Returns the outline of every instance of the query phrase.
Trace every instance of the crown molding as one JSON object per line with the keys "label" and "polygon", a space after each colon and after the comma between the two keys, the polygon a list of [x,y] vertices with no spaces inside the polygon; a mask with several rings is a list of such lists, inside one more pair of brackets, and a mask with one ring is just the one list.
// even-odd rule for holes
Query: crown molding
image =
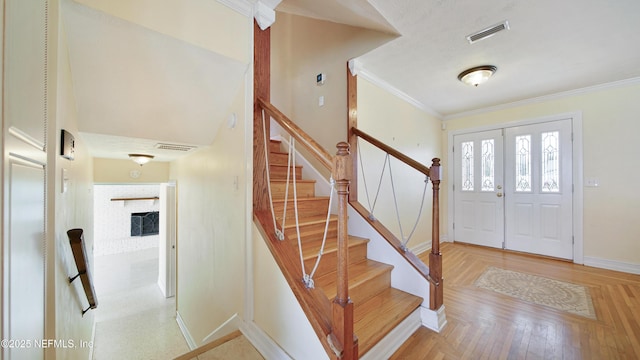
{"label": "crown molding", "polygon": [[220,3],[238,12],[239,13],[248,17],[254,17],[260,28],[264,30],[272,25],[275,21],[276,16],[275,9],[282,0],[216,0]]}
{"label": "crown molding", "polygon": [[439,120],[443,120],[443,115],[434,110],[385,81],[364,69],[361,62],[356,59],[351,59],[348,63],[349,69],[352,75],[356,75],[365,79],[386,91],[396,96],[423,111],[435,117]]}
{"label": "crown molding", "polygon": [[253,17],[253,9],[254,3],[249,0],[216,0],[220,3],[238,12],[239,13],[248,17]]}
{"label": "crown molding", "polygon": [[522,106],[541,103],[565,98],[575,96],[591,93],[604,90],[611,89],[640,84],[640,77],[636,77],[627,79],[576,89],[557,93],[528,99],[521,100],[489,107],[452,114],[444,116],[443,119],[445,121],[459,118],[507,109]]}

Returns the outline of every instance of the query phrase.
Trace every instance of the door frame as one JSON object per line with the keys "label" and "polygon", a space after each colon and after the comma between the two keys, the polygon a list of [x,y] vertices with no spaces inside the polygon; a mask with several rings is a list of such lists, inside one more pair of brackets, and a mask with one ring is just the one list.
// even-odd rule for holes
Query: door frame
{"label": "door frame", "polygon": [[504,122],[476,127],[471,127],[448,132],[447,146],[448,162],[446,187],[447,191],[447,231],[452,237],[449,241],[454,241],[453,236],[454,232],[453,226],[454,218],[454,205],[453,186],[455,159],[453,151],[454,136],[459,135],[483,131],[555,121],[566,119],[572,119],[572,132],[573,136],[572,147],[573,155],[572,164],[573,186],[573,197],[572,201],[573,209],[573,235],[574,239],[573,250],[573,262],[577,264],[584,264],[583,225],[583,134],[582,113],[577,111],[575,112],[561,113],[548,116]]}

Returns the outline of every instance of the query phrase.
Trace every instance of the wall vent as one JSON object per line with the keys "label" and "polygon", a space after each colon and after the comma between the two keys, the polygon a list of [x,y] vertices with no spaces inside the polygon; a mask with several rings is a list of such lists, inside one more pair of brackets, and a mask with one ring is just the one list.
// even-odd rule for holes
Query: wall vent
{"label": "wall vent", "polygon": [[156,149],[167,150],[178,151],[187,152],[196,148],[197,148],[197,146],[187,145],[178,144],[162,143],[157,143],[155,146]]}
{"label": "wall vent", "polygon": [[490,37],[501,31],[505,30],[509,30],[509,24],[506,20],[500,23],[467,36],[466,37],[470,44],[472,44],[476,42]]}

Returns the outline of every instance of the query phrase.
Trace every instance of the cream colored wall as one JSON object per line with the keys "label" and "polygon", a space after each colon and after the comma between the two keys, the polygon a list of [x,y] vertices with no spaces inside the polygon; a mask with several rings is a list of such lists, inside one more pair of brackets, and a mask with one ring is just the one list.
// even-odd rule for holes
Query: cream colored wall
{"label": "cream colored wall", "polygon": [[234,315],[243,313],[245,268],[246,213],[251,210],[246,207],[246,187],[252,183],[247,181],[247,169],[246,132],[252,130],[245,127],[245,87],[243,86],[229,112],[236,112],[238,120],[237,126],[230,130],[224,121],[212,145],[199,149],[194,153],[171,163],[171,178],[177,181],[177,266],[177,310],[195,343],[199,345],[217,328]]}
{"label": "cream colored wall", "polygon": [[[337,142],[346,140],[347,123],[346,70],[348,60],[363,54],[393,38],[390,35],[354,27],[282,13],[277,13],[276,23],[272,27],[271,33],[272,51],[271,58],[272,80],[272,103],[278,107],[290,118],[330,153],[335,154]],[[326,77],[325,85],[316,86],[316,77],[317,73],[324,73]],[[318,106],[318,96],[324,96],[325,106]]]}
{"label": "cream colored wall", "polygon": [[[358,78],[358,128],[415,160],[429,167],[434,157],[441,157],[442,141],[441,121],[398,97],[362,78]],[[425,176],[393,158],[390,158],[393,180],[404,237],[408,238],[420,212]],[[388,164],[384,174],[379,196],[374,209],[374,215],[401,240],[401,233],[396,214]],[[360,141],[361,162],[365,169],[365,174],[371,207],[374,202],[383,167],[385,154],[364,141]],[[430,248],[431,234],[432,184],[429,182],[420,221],[407,247],[424,249]],[[361,170],[359,166],[358,199],[360,203],[369,208]]]}
{"label": "cream colored wall", "polygon": [[[93,178],[95,183],[109,184],[124,183],[160,183],[169,181],[170,162],[162,162],[152,161],[142,166],[139,165],[130,160],[97,158],[93,158],[94,166]],[[130,172],[137,172],[139,176],[137,178],[132,176]]]}
{"label": "cream colored wall", "polygon": [[[67,277],[75,275],[78,271],[74,261],[66,231],[75,228],[82,228],[84,232],[85,247],[90,261],[92,261],[93,237],[93,227],[92,160],[85,145],[78,135],[77,108],[71,83],[71,74],[64,31],[61,26],[59,39],[57,75],[57,106],[55,126],[51,126],[49,136],[52,146],[49,156],[50,162],[55,165],[48,191],[54,192],[55,206],[49,206],[50,218],[55,219],[54,244],[55,261],[51,270],[55,283],[55,339],[72,340],[77,346],[73,348],[57,347],[55,350],[57,359],[88,359],[91,348],[87,344],[91,343],[94,318],[94,311],[89,311],[82,317],[82,310],[89,307],[79,279],[70,284]],[[75,158],[72,162],[58,155],[60,147],[60,132],[62,128],[75,135]],[[67,190],[62,193],[62,168],[67,170]]]}
{"label": "cream colored wall", "polygon": [[[447,130],[443,137],[443,151],[445,167],[448,162],[446,149],[451,145],[447,143],[448,132],[452,131],[525,119],[530,119],[571,112],[581,112],[583,121],[584,163],[584,178],[598,178],[600,187],[584,187],[584,255],[586,264],[601,259],[629,264],[633,267],[640,268],[640,244],[638,237],[640,226],[637,213],[640,195],[635,189],[637,180],[640,176],[640,168],[635,164],[640,153],[637,149],[638,136],[640,129],[638,118],[640,111],[640,84],[635,84],[525,105],[495,111],[446,121]],[[447,196],[443,200],[443,205],[447,207]]]}
{"label": "cream colored wall", "polygon": [[253,276],[255,301],[254,318],[255,323],[272,339],[294,359],[328,359],[327,355],[289,285],[281,272],[258,229],[254,225],[253,230],[253,245],[254,261]]}
{"label": "cream colored wall", "polygon": [[164,0],[73,0],[79,3],[105,12],[156,31],[221,54],[244,63],[249,59],[251,49],[245,39],[250,39],[252,29],[246,26],[246,17],[230,9],[218,1],[204,0],[190,0],[186,1]]}

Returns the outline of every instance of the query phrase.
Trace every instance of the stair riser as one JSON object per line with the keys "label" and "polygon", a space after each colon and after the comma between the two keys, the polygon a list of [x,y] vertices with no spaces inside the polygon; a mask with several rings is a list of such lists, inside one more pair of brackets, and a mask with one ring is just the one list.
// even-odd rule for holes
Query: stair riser
{"label": "stair riser", "polygon": [[[321,216],[326,216],[329,200],[330,199],[317,198],[319,199],[303,201],[298,203],[298,213],[300,218],[304,217]],[[291,224],[291,221],[295,221],[295,209],[293,201],[288,201],[286,219],[287,217],[287,223]],[[282,218],[284,207],[284,202],[279,202],[274,204],[274,210],[276,217],[278,220]]]}
{"label": "stair riser", "polygon": [[[270,164],[270,179],[280,179],[287,180],[287,166],[282,166]],[[296,167],[295,172],[295,176],[297,180],[302,180],[302,167]],[[294,171],[292,170],[289,175],[291,180],[294,175]]]}
{"label": "stair riser", "polygon": [[288,164],[288,153],[272,152],[269,155],[269,163],[273,165],[280,165],[287,166]]}
{"label": "stair riser", "polygon": [[[324,253],[314,277],[319,277],[329,272],[337,271],[337,252],[333,251],[331,252]],[[367,254],[367,247],[365,243],[349,247],[349,264],[351,264],[364,260]],[[304,261],[307,272],[311,272],[316,261],[316,255],[312,258]]]}
{"label": "stair riser", "polygon": [[361,283],[349,288],[349,295],[351,299],[354,304],[359,304],[367,300],[376,295],[387,288],[391,287],[391,274],[390,270],[379,274],[365,282]]}
{"label": "stair riser", "polygon": [[[302,243],[306,243],[323,239],[324,235],[325,227],[325,223],[317,223],[319,224],[303,225],[300,226],[300,235]],[[297,243],[297,231],[295,226],[289,227],[289,225],[295,225],[295,220],[292,222],[287,222],[287,229],[285,229],[285,235],[292,241]],[[335,239],[337,236],[337,222],[334,218],[334,220],[330,220],[329,226],[327,230],[327,239]]]}
{"label": "stair riser", "polygon": [[[272,152],[277,152],[281,151],[281,142],[277,141],[270,141],[269,144],[269,151]],[[264,147],[264,142],[262,142],[263,144]]]}
{"label": "stair riser", "polygon": [[[315,196],[315,183],[296,183],[297,193],[297,197],[300,198],[312,197]],[[284,199],[286,188],[286,183],[280,182],[272,182],[271,187],[273,199]],[[293,185],[294,184],[290,183],[289,188],[289,199],[293,199]]]}

